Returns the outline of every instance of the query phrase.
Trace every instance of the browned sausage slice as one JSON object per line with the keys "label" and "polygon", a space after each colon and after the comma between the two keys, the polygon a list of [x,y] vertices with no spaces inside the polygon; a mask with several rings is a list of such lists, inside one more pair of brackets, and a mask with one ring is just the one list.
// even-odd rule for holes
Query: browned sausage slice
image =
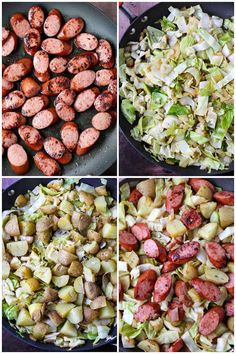
{"label": "browned sausage slice", "polygon": [[58,74],[62,73],[66,70],[67,66],[67,64],[68,60],[66,58],[62,57],[54,57],[50,62],[49,67],[52,72]]}
{"label": "browned sausage slice", "polygon": [[68,88],[69,88],[70,84],[70,79],[64,76],[57,76],[46,82],[42,85],[41,93],[48,96],[51,96],[59,94],[59,93]]}
{"label": "browned sausage slice", "polygon": [[26,70],[24,64],[22,63],[17,62],[17,63],[12,64],[8,66],[5,70],[3,74],[3,78],[8,81],[11,82],[15,82],[22,79],[26,74]]}
{"label": "browned sausage slice", "polygon": [[159,277],[158,278],[155,284],[154,295],[154,301],[158,303],[159,302],[164,300],[167,296],[168,295],[172,285],[172,278],[170,274],[168,273],[164,273],[166,274],[163,274]]}
{"label": "browned sausage slice", "polygon": [[72,52],[73,48],[70,42],[63,42],[59,39],[53,38],[48,38],[42,41],[41,47],[43,50],[49,54],[56,55],[66,56],[70,54]]}
{"label": "browned sausage slice", "polygon": [[117,95],[117,80],[112,80],[110,84],[108,86],[107,90],[111,92],[113,95]]}
{"label": "browned sausage slice", "polygon": [[169,253],[168,258],[168,260],[178,265],[184,264],[185,263],[197,255],[200,249],[200,245],[199,242],[195,241],[188,241],[176,249]]}
{"label": "browned sausage slice", "polygon": [[180,302],[184,304],[188,307],[189,306],[191,306],[192,302],[188,294],[187,290],[188,292],[187,284],[182,280],[177,280],[175,284],[175,293],[177,297],[178,297]]}
{"label": "browned sausage slice", "polygon": [[10,33],[10,30],[9,30],[4,27],[2,27],[2,44],[4,44],[9,37]]}
{"label": "browned sausage slice", "polygon": [[49,176],[60,175],[61,173],[60,167],[58,163],[53,159],[43,152],[39,152],[35,154],[34,159],[36,166],[44,175]]}
{"label": "browned sausage slice", "polygon": [[31,117],[33,116],[48,106],[49,101],[47,97],[48,96],[39,95],[41,96],[37,96],[27,99],[25,103],[22,108],[22,114],[27,117]]}
{"label": "browned sausage slice", "polygon": [[220,318],[218,313],[214,311],[210,310],[201,318],[199,325],[199,331],[201,335],[207,336],[215,330],[220,322]]}
{"label": "browned sausage slice", "polygon": [[13,83],[6,80],[7,79],[2,78],[2,94],[3,98],[5,96],[13,89],[14,85]]}
{"label": "browned sausage slice", "polygon": [[151,298],[153,290],[154,290],[155,283],[157,279],[157,275],[155,271],[151,269],[146,271],[145,271],[139,276],[138,281],[134,289],[134,298],[137,300],[146,300],[150,298]]}
{"label": "browned sausage slice", "polygon": [[234,316],[234,300],[233,298],[229,300],[225,305],[226,316],[230,317],[233,316]]}
{"label": "browned sausage slice", "polygon": [[47,72],[43,73],[39,73],[35,71],[34,72],[35,77],[41,82],[44,82],[49,81],[50,77],[50,71],[48,70]]}
{"label": "browned sausage slice", "polygon": [[229,294],[233,297],[234,297],[234,273],[230,272],[232,273],[227,273],[228,277],[229,277],[229,281],[225,284],[225,286]]}
{"label": "browned sausage slice", "polygon": [[17,128],[26,123],[26,118],[19,113],[17,112],[7,112],[2,114],[2,128],[5,129],[13,129]]}
{"label": "browned sausage slice", "polygon": [[77,48],[82,49],[88,51],[92,51],[96,49],[98,45],[98,41],[96,37],[92,34],[88,33],[82,33],[78,35],[77,36],[74,41]]}
{"label": "browned sausage slice", "polygon": [[115,64],[115,58],[113,55],[109,62],[105,63],[103,63],[99,62],[99,65],[105,69],[111,69]]}
{"label": "browned sausage slice", "polygon": [[202,279],[198,278],[194,278],[191,280],[191,284],[200,296],[207,300],[215,302],[219,301],[221,297],[221,293],[218,287],[213,283],[209,281],[203,281]]}
{"label": "browned sausage slice", "polygon": [[107,111],[112,107],[113,103],[113,95],[107,90],[105,91],[103,91],[100,95],[99,94],[95,100],[94,105],[95,109],[99,112],[103,112]]}
{"label": "browned sausage slice", "polygon": [[225,268],[227,264],[227,260],[226,253],[225,249],[218,243],[216,242],[207,242],[205,245],[206,252],[212,264],[217,268]]}
{"label": "browned sausage slice", "polygon": [[30,98],[36,95],[40,92],[41,86],[31,77],[26,77],[28,78],[24,78],[21,82],[21,89],[26,97],[29,98]]}
{"label": "browned sausage slice", "polygon": [[67,122],[63,124],[60,130],[61,138],[63,143],[69,151],[73,151],[76,147],[78,143],[79,138],[79,134],[78,125],[74,122]]}
{"label": "browned sausage slice", "polygon": [[48,16],[45,21],[44,24],[44,33],[49,37],[53,37],[57,35],[61,27],[61,19],[62,17],[60,11],[57,9],[52,9],[48,14]]}
{"label": "browned sausage slice", "polygon": [[78,143],[75,151],[76,155],[81,156],[85,155],[88,151],[89,153],[90,148],[80,148],[82,147],[78,144],[80,143]]}
{"label": "browned sausage slice", "polygon": [[2,132],[2,146],[7,149],[12,145],[17,143],[17,137],[15,133],[14,133],[10,130],[3,129]]}
{"label": "browned sausage slice", "polygon": [[76,74],[80,72],[91,68],[97,64],[98,60],[96,53],[92,52],[87,52],[85,53],[79,54],[73,57],[68,63],[68,71],[72,74]]}
{"label": "browned sausage slice", "polygon": [[54,137],[50,136],[44,140],[44,144],[43,145],[45,150],[48,155],[57,160],[58,159],[60,159],[65,153],[66,149],[62,142]]}
{"label": "browned sausage slice", "polygon": [[10,146],[7,152],[7,157],[13,171],[17,174],[22,175],[26,173],[29,169],[29,164],[28,157],[26,152],[22,146],[18,144],[14,144]]}
{"label": "browned sausage slice", "polygon": [[200,227],[202,220],[201,216],[195,209],[191,208],[189,209],[184,211],[182,215],[181,216],[181,220],[184,224],[189,230],[193,230],[196,228]]}
{"label": "browned sausage slice", "polygon": [[219,192],[214,193],[213,198],[219,203],[225,205],[233,206],[234,204],[234,192],[223,191],[219,191]]}
{"label": "browned sausage slice", "polygon": [[31,27],[37,29],[41,34],[43,26],[44,22],[44,13],[43,9],[39,6],[36,5],[31,7],[28,12],[28,19],[30,23]]}
{"label": "browned sausage slice", "polygon": [[30,25],[29,23],[23,14],[19,13],[15,13],[10,19],[10,23],[13,29],[13,30],[18,37],[23,38],[28,30],[30,29]]}
{"label": "browned sausage slice", "polygon": [[81,148],[90,148],[95,144],[98,139],[100,135],[100,132],[94,128],[86,128],[80,135],[79,140],[79,144]]}
{"label": "browned sausage slice", "polygon": [[92,121],[92,126],[96,129],[100,131],[105,130],[109,128],[112,122],[112,117],[110,113],[106,112],[100,112],[93,116]]}
{"label": "browned sausage slice", "polygon": [[69,122],[75,119],[75,114],[76,116],[75,110],[74,108],[64,103],[59,103],[55,106],[57,114],[62,120]]}
{"label": "browned sausage slice", "polygon": [[91,85],[92,85],[95,79],[95,72],[91,70],[86,70],[81,72],[80,72],[73,77],[70,84],[71,89],[77,92],[79,92],[85,89]]}
{"label": "browned sausage slice", "polygon": [[17,37],[15,33],[13,32],[11,32],[9,36],[5,42],[3,43],[2,48],[2,56],[5,56],[3,57],[10,55],[15,49],[17,45]]}
{"label": "browned sausage slice", "polygon": [[64,154],[61,158],[57,159],[57,160],[60,164],[65,165],[69,163],[72,159],[72,153],[67,150],[66,150]]}
{"label": "browned sausage slice", "polygon": [[79,18],[72,18],[64,24],[64,25],[57,36],[58,39],[65,41],[69,40],[73,38],[79,34],[82,30],[84,26],[84,21],[83,19],[78,17]]}
{"label": "browned sausage slice", "polygon": [[54,102],[55,106],[59,103],[64,103],[70,106],[74,103],[76,97],[76,93],[70,89],[65,89],[58,95]]}
{"label": "browned sausage slice", "polygon": [[40,49],[41,39],[40,33],[37,29],[33,28],[30,28],[26,33],[24,39],[24,49],[27,54],[31,56],[35,56],[33,55]]}
{"label": "browned sausage slice", "polygon": [[142,322],[154,320],[160,316],[160,308],[159,304],[152,302],[148,302],[144,304],[139,306],[137,310],[134,314],[134,319],[139,322],[144,323]]}
{"label": "browned sausage slice", "polygon": [[31,148],[32,150],[37,151],[41,150],[43,146],[43,139],[38,130],[31,126],[27,125],[23,125],[19,127],[18,132],[21,138],[27,146]]}
{"label": "browned sausage slice", "polygon": [[120,231],[119,234],[119,243],[121,247],[125,250],[130,252],[136,250],[138,247],[138,241],[135,236],[131,233],[126,231]]}
{"label": "browned sausage slice", "polygon": [[99,86],[105,86],[109,85],[112,81],[112,80],[116,78],[117,73],[116,69],[101,69],[96,72],[96,77],[95,84]]}
{"label": "browned sausage slice", "polygon": [[36,72],[40,74],[44,74],[48,71],[49,65],[49,58],[48,54],[44,51],[42,51],[40,50],[35,53],[33,60],[33,65]]}
{"label": "browned sausage slice", "polygon": [[2,108],[3,112],[5,112],[15,110],[19,108],[24,104],[26,98],[22,91],[16,90],[11,92],[3,98],[2,104]]}
{"label": "browned sausage slice", "polygon": [[78,112],[83,112],[87,110],[92,107],[96,98],[99,93],[99,90],[95,87],[90,89],[85,90],[78,95],[75,101],[74,106],[75,110]]}
{"label": "browned sausage slice", "polygon": [[98,55],[99,59],[99,63],[102,64],[106,64],[110,62],[112,58],[113,54],[111,45],[108,41],[104,39],[100,39],[99,42],[98,46],[96,50],[96,52]]}
{"label": "browned sausage slice", "polygon": [[51,107],[51,108],[46,109],[39,112],[33,117],[32,122],[32,126],[37,129],[42,130],[40,129],[44,129],[54,124],[58,119],[58,117],[54,108]]}

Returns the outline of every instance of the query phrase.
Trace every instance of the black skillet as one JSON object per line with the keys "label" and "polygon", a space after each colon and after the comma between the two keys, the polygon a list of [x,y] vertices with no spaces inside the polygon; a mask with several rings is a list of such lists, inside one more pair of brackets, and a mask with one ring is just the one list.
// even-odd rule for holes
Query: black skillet
{"label": "black skillet", "polygon": [[[232,178],[208,178],[208,179],[213,185],[217,187],[221,187],[223,190],[230,191],[234,192],[234,179]],[[122,179],[121,183],[120,181],[120,186],[128,182],[131,187],[135,187],[139,181],[144,180],[144,178],[130,178],[128,179]],[[140,352],[143,351],[136,347],[134,348],[123,348],[123,346],[121,340],[119,342],[119,350],[122,352]]]}
{"label": "black skillet", "polygon": [[[123,48],[131,41],[138,41],[140,33],[148,26],[158,27],[159,25],[155,23],[164,16],[168,16],[169,13],[168,8],[171,6],[181,8],[200,4],[202,8],[206,13],[224,18],[230,17],[234,15],[234,2],[190,2],[192,3],[184,2],[177,2],[167,3],[161,2],[146,11],[138,17],[134,16],[130,10],[123,6],[120,7],[121,11],[130,19],[131,24],[120,41],[119,47]],[[144,148],[142,143],[133,139],[130,133],[131,127],[132,127],[124,117],[120,108],[120,127],[125,137],[133,147],[151,163],[160,165],[161,167],[178,175],[194,176],[203,175],[213,175],[232,174],[234,167],[234,163],[232,162],[227,170],[222,171],[212,170],[211,173],[207,173],[206,170],[200,170],[200,168],[194,166],[182,168],[177,165],[171,165],[161,161],[156,161]]]}
{"label": "black skillet", "polygon": [[[25,193],[29,190],[33,190],[36,186],[40,184],[47,185],[53,178],[24,178],[19,180],[13,184],[3,191],[2,196],[2,210],[7,210],[11,209],[17,196],[20,194]],[[26,335],[23,337],[18,334],[15,329],[10,326],[8,320],[5,318],[2,319],[3,328],[10,332],[13,336],[17,338],[21,341],[30,346],[36,347],[41,351],[57,352],[62,351],[67,351],[66,349],[58,347],[50,343],[36,342],[32,340]],[[83,346],[76,347],[71,351],[76,352],[93,351],[98,349],[103,347],[110,343],[109,351],[116,351],[116,347],[111,344],[116,342],[117,331],[117,327],[115,325],[111,331],[109,335],[110,339],[106,340],[106,339],[101,340],[97,345],[93,346],[92,341],[87,340]],[[107,183],[108,189],[111,193],[112,197],[117,201],[117,186],[116,179],[107,179]],[[91,185],[95,187],[101,185],[100,178],[82,178],[80,181]]]}
{"label": "black skillet", "polygon": [[[58,8],[61,12],[65,22],[70,18],[75,17],[82,17],[85,21],[86,25],[84,30],[94,34],[99,38],[105,38],[111,42],[115,51],[116,47],[116,24],[102,12],[98,8],[87,2],[43,2],[39,3],[27,2],[3,2],[2,19],[3,26],[9,27],[9,21],[11,16],[17,12],[21,12],[27,16],[29,8],[33,5],[41,5],[47,14],[51,8]],[[62,168],[64,175],[76,176],[95,175],[100,175],[108,169],[116,160],[117,132],[114,124],[109,130],[102,132],[98,142],[89,153],[81,157],[74,155],[73,160]],[[91,118],[96,113],[95,109],[91,109],[83,113],[77,113],[76,118],[80,131],[91,126]],[[26,55],[23,49],[22,40],[19,40],[20,45],[10,56],[2,58],[5,64],[10,64]],[[42,131],[44,137],[51,135],[60,138],[59,130],[64,121],[61,120],[54,125]],[[30,156],[31,167],[29,171],[26,175],[31,176],[39,176],[43,174],[35,167],[32,157],[35,153],[23,144]],[[5,153],[3,159],[3,175],[8,176],[16,175],[12,171],[10,167]],[[75,51],[68,57],[72,57],[82,51],[77,49],[74,45]],[[55,97],[50,100],[52,105]],[[31,118],[28,118],[28,124],[30,124]],[[95,69],[97,71],[98,65]]]}

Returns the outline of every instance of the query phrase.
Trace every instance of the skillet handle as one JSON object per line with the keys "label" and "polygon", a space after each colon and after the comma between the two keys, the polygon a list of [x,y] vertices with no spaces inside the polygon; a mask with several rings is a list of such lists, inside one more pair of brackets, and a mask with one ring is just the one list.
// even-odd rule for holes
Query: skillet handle
{"label": "skillet handle", "polygon": [[129,20],[130,24],[131,23],[138,17],[135,15],[134,15],[130,9],[124,6],[124,2],[119,2],[119,7],[120,9],[123,13]]}

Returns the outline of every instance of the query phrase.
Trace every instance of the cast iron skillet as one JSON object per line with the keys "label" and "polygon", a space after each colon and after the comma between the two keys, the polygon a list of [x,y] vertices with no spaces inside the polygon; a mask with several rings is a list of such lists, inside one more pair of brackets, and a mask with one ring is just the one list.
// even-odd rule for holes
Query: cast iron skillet
{"label": "cast iron skillet", "polygon": [[[36,186],[40,184],[46,185],[54,178],[35,178],[31,179],[27,178],[23,178],[13,184],[3,191],[2,196],[2,210],[7,210],[11,208],[14,204],[16,197],[20,194],[24,194],[29,190],[33,190]],[[15,329],[10,326],[8,321],[6,318],[2,318],[2,323],[4,328],[21,341],[28,345],[33,346],[43,351],[55,352],[64,351],[69,351],[64,348],[57,347],[53,344],[49,343],[38,342],[31,340],[26,334],[23,338],[17,333]],[[109,344],[116,343],[117,329],[118,327],[114,326],[109,334],[109,336],[112,338],[108,340],[104,339],[100,341],[97,345],[93,346],[92,341],[86,340],[86,343],[82,346],[76,347],[71,351],[76,352],[92,351]],[[107,183],[108,189],[111,193],[112,197],[117,201],[117,186],[116,179],[107,179]],[[101,185],[100,178],[84,178],[79,181],[95,186],[95,187]],[[111,347],[110,351],[112,351],[113,348]]]}
{"label": "cast iron skillet", "polygon": [[[136,18],[132,13],[125,8],[121,8],[125,14],[126,14],[130,21],[133,21],[125,33],[120,42],[119,47],[123,48],[131,41],[137,41],[141,32],[148,26],[158,27],[157,21],[164,16],[168,16],[169,13],[168,8],[172,6],[179,8],[188,7],[200,4],[202,8],[206,13],[224,18],[230,17],[234,15],[234,2],[195,2],[187,3],[181,2],[167,3],[161,2],[143,13],[143,14]],[[205,170],[200,170],[198,166],[193,166],[182,168],[177,165],[171,165],[161,161],[156,161],[144,148],[142,143],[133,139],[130,133],[131,126],[122,114],[121,108],[120,111],[120,127],[125,137],[134,148],[149,161],[159,165],[168,171],[170,171],[178,175],[194,176],[203,175],[220,175],[232,172],[234,168],[233,161],[227,170],[220,171],[212,170],[210,174]]]}
{"label": "cast iron skillet", "polygon": [[[39,3],[27,2],[3,2],[2,19],[2,25],[8,27],[10,26],[9,22],[10,18],[14,13],[21,12],[27,16],[28,11],[31,6],[36,5],[42,6],[46,14],[53,8],[58,8],[61,12],[65,22],[70,18],[75,17],[82,17],[86,23],[84,31],[95,34],[99,38],[105,38],[111,42],[115,51],[116,47],[116,24],[101,11],[89,3],[83,2],[43,2]],[[81,157],[74,154],[73,160],[69,164],[62,167],[63,175],[77,176],[92,175],[100,175],[108,169],[116,160],[116,155],[117,137],[115,124],[111,128],[106,131],[102,132],[98,142],[94,146],[89,153]],[[76,118],[80,131],[91,126],[91,118],[97,112],[92,108],[83,113],[77,113]],[[2,59],[5,64],[10,64],[17,60],[25,56],[29,57],[23,50],[22,40],[17,39],[20,44],[15,51],[9,56]],[[60,138],[59,130],[64,121],[60,121],[48,128],[41,131],[44,137],[51,135]],[[26,147],[24,143],[20,142],[24,145],[30,157],[31,168],[26,175],[31,176],[39,176],[43,174],[34,165],[32,157],[35,153],[30,149]],[[10,176],[15,175],[10,167],[5,153],[3,159],[3,175]],[[75,50],[70,54],[70,58],[82,51],[77,49],[74,45]],[[56,96],[55,95],[50,100],[51,107]],[[27,124],[30,124],[32,118],[28,118]],[[65,76],[67,72],[60,74]],[[19,83],[14,87],[19,87]],[[97,70],[98,66],[94,68]]]}
{"label": "cast iron skillet", "polygon": [[[232,178],[208,178],[208,179],[211,183],[217,187],[221,187],[223,190],[230,191],[234,192],[234,179]],[[122,179],[121,183],[120,181],[120,186],[126,183],[130,183],[128,184],[132,187],[138,185],[136,184],[145,178],[130,178],[128,179]],[[121,340],[119,342],[119,350],[122,352],[143,352],[138,347],[132,348],[123,348],[123,346]]]}

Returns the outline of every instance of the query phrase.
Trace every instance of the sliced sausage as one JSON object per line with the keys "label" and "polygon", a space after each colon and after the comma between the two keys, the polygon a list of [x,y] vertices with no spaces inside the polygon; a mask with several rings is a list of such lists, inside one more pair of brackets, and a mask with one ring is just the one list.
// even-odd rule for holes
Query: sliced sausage
{"label": "sliced sausage", "polygon": [[173,271],[179,266],[175,264],[172,262],[168,261],[164,263],[162,268],[161,271],[163,273],[168,273]]}
{"label": "sliced sausage", "polygon": [[121,247],[127,251],[131,252],[132,251],[137,249],[138,247],[138,241],[135,236],[131,233],[126,231],[121,231],[119,234],[119,243]]}
{"label": "sliced sausage", "polygon": [[80,72],[73,77],[70,84],[70,88],[75,91],[78,92],[82,91],[91,85],[92,85],[95,79],[95,72],[91,70],[86,70],[81,72]]}
{"label": "sliced sausage", "polygon": [[10,130],[3,129],[2,132],[2,146],[7,149],[12,145],[17,143],[17,137],[15,133],[14,133]]}
{"label": "sliced sausage", "polygon": [[115,62],[115,58],[113,55],[109,62],[105,63],[101,62],[99,62],[99,65],[105,69],[110,69],[114,66]]}
{"label": "sliced sausage", "polygon": [[160,305],[154,302],[148,302],[144,304],[139,306],[137,310],[134,314],[134,319],[137,321],[142,323],[146,321],[149,321],[157,319],[160,315]]}
{"label": "sliced sausage", "polygon": [[3,78],[2,79],[2,96],[4,97],[13,89],[14,85],[14,83],[10,82]]}
{"label": "sliced sausage", "polygon": [[219,314],[217,312],[209,310],[202,318],[200,321],[199,326],[199,330],[200,334],[206,336],[212,333],[217,327],[220,322]]}
{"label": "sliced sausage", "polygon": [[37,29],[33,28],[30,28],[26,33],[24,39],[24,49],[27,54],[31,56],[35,56],[33,55],[40,49],[41,39],[40,33]]}
{"label": "sliced sausage", "polygon": [[41,95],[39,96],[37,96],[27,99],[23,106],[21,111],[23,115],[27,117],[31,117],[35,115],[39,112],[47,107],[49,103],[47,96]]}
{"label": "sliced sausage", "polygon": [[234,273],[227,273],[227,274],[229,278],[229,280],[227,284],[225,284],[225,286],[229,294],[233,297],[234,297]]}
{"label": "sliced sausage", "polygon": [[68,88],[69,88],[70,84],[70,79],[64,76],[57,76],[48,81],[44,83],[43,82],[41,93],[48,96],[51,96],[59,94],[59,93]]}
{"label": "sliced sausage", "polygon": [[50,72],[48,71],[45,73],[39,73],[35,71],[34,70],[34,74],[37,79],[41,82],[44,82],[49,81],[50,77]]}
{"label": "sliced sausage", "polygon": [[64,42],[59,39],[53,38],[48,38],[42,41],[41,47],[43,50],[49,54],[54,55],[66,56],[70,54],[72,52],[73,48],[70,42]]}
{"label": "sliced sausage", "polygon": [[13,32],[12,31],[6,40],[2,45],[2,56],[8,56],[16,49],[17,43],[17,37],[15,33]]}
{"label": "sliced sausage", "polygon": [[117,80],[112,80],[110,84],[108,86],[107,90],[113,94],[115,97],[117,94]]}
{"label": "sliced sausage", "polygon": [[2,128],[5,129],[13,129],[17,128],[26,123],[26,118],[19,113],[17,112],[7,112],[2,114]]}
{"label": "sliced sausage", "polygon": [[53,37],[57,35],[60,30],[61,26],[62,18],[60,11],[57,9],[52,9],[48,14],[48,16],[45,21],[43,26],[44,32],[48,37]]}
{"label": "sliced sausage", "polygon": [[10,146],[7,152],[7,157],[11,167],[13,171],[17,174],[22,175],[28,172],[29,168],[29,162],[28,157],[26,152],[22,146],[18,144],[14,144]]}
{"label": "sliced sausage", "polygon": [[224,322],[223,321],[225,317],[225,313],[224,309],[220,306],[213,306],[210,310],[210,311],[218,313],[220,321],[220,322]]}
{"label": "sliced sausage", "polygon": [[205,245],[205,249],[208,256],[212,264],[217,268],[225,268],[227,264],[227,260],[226,253],[225,249],[218,243],[216,242],[207,242]]}
{"label": "sliced sausage", "polygon": [[75,110],[78,112],[83,112],[87,110],[92,107],[96,98],[99,93],[99,90],[95,87],[93,88],[87,89],[80,93],[79,94],[76,99],[74,105]]}
{"label": "sliced sausage", "polygon": [[87,52],[85,53],[79,54],[73,57],[68,63],[68,71],[72,74],[76,74],[80,72],[91,68],[97,64],[98,60],[96,53],[92,52]]}
{"label": "sliced sausage", "polygon": [[84,21],[83,19],[78,17],[79,18],[72,18],[66,22],[60,31],[57,36],[58,39],[65,41],[69,40],[75,37],[83,30],[84,26]]}
{"label": "sliced sausage", "polygon": [[230,317],[233,316],[234,316],[234,300],[233,298],[229,300],[225,305],[226,316]]}
{"label": "sliced sausage", "polygon": [[105,91],[103,91],[100,95],[99,94],[95,100],[94,105],[95,109],[99,112],[103,112],[107,111],[112,107],[113,103],[113,95],[107,90]]}
{"label": "sliced sausage", "polygon": [[3,78],[10,82],[15,82],[20,80],[30,72],[30,70],[27,70],[26,66],[24,61],[19,61],[15,63],[8,66],[5,70],[3,74]]}
{"label": "sliced sausage", "polygon": [[64,103],[59,103],[55,106],[57,114],[62,120],[63,120],[67,122],[73,121],[75,119],[76,113],[74,108]]}
{"label": "sliced sausage", "polygon": [[56,160],[62,157],[65,153],[66,149],[62,142],[56,138],[51,136],[48,136],[44,141],[43,146],[47,154]]}
{"label": "sliced sausage", "polygon": [[98,45],[98,40],[93,34],[87,33],[83,32],[85,33],[79,33],[81,34],[77,35],[74,41],[75,44],[77,48],[88,51],[92,51],[96,49]]}
{"label": "sliced sausage", "polygon": [[93,128],[86,128],[80,135],[79,140],[79,144],[81,147],[82,148],[90,148],[95,144],[98,139],[100,135],[100,132]]}
{"label": "sliced sausage", "polygon": [[207,180],[206,179],[198,178],[190,178],[189,182],[188,182],[192,189],[197,193],[200,188],[203,187],[208,187],[213,193],[215,190],[215,188],[213,184]]}
{"label": "sliced sausage", "polygon": [[170,352],[178,352],[184,347],[184,343],[182,339],[180,338],[178,339],[169,347],[167,351]]}
{"label": "sliced sausage", "polygon": [[157,275],[155,271],[151,269],[150,270],[144,271],[139,277],[136,285],[134,289],[134,298],[137,300],[146,300],[150,298],[151,298],[153,290],[154,290],[155,283],[157,279]]}
{"label": "sliced sausage", "polygon": [[50,62],[49,67],[50,69],[53,73],[58,74],[63,73],[67,68],[67,64],[68,60],[66,58],[62,57],[54,57]]}
{"label": "sliced sausage", "polygon": [[34,157],[34,161],[36,166],[44,175],[49,176],[60,175],[61,173],[60,167],[58,163],[53,159],[49,157],[46,153],[42,152],[37,152]]}
{"label": "sliced sausage", "polygon": [[99,58],[99,62],[100,64],[104,64],[109,63],[112,58],[113,54],[111,45],[108,41],[104,39],[100,39],[98,45],[97,50],[96,48],[96,53],[97,53]]}
{"label": "sliced sausage", "polygon": [[66,150],[64,154],[61,158],[57,159],[57,160],[60,164],[65,165],[69,163],[72,159],[72,153],[67,150]]}
{"label": "sliced sausage", "polygon": [[223,205],[227,205],[232,206],[234,205],[234,193],[232,192],[225,191],[222,191],[214,193],[213,198],[219,203]]}
{"label": "sliced sausage", "polygon": [[192,302],[188,294],[188,290],[187,285],[183,280],[177,280],[175,284],[175,293],[181,303],[183,303],[185,306],[190,307],[192,304]]}
{"label": "sliced sausage", "polygon": [[37,151],[41,150],[43,146],[43,139],[38,130],[31,126],[27,125],[23,125],[18,128],[18,132],[21,138],[27,146],[31,148],[32,150]]}
{"label": "sliced sausage", "polygon": [[63,124],[60,130],[61,138],[63,143],[69,151],[74,151],[78,143],[79,138],[79,134],[78,125],[74,122],[67,122]]}
{"label": "sliced sausage", "polygon": [[169,304],[167,314],[168,312],[168,316],[171,322],[175,324],[182,321],[183,320],[185,316],[185,312],[183,308],[183,304],[179,302],[179,301],[175,299]]}
{"label": "sliced sausage", "polygon": [[110,84],[116,77],[117,73],[116,69],[101,69],[96,72],[96,77],[95,84],[99,86],[106,86]]}
{"label": "sliced sausage", "polygon": [[48,72],[49,66],[49,58],[48,54],[44,51],[40,50],[35,53],[33,60],[33,65],[36,72],[40,74],[44,74]]}
{"label": "sliced sausage", "polygon": [[38,130],[44,129],[54,124],[58,119],[58,117],[55,108],[51,108],[53,107],[46,109],[39,112],[33,117],[32,122],[32,126],[36,129],[40,129]]}
{"label": "sliced sausage", "polygon": [[45,18],[43,9],[39,6],[36,5],[31,7],[28,12],[28,19],[31,27],[36,29],[41,33],[43,28],[44,20]]}
{"label": "sliced sausage", "polygon": [[231,261],[234,261],[234,244],[232,243],[225,243],[221,245],[223,246],[222,247],[225,249],[227,258]]}
{"label": "sliced sausage", "polygon": [[170,274],[169,273],[165,273],[160,276],[155,283],[154,294],[154,301],[158,303],[159,302],[163,301],[167,296],[168,295],[172,285],[172,278]]}
{"label": "sliced sausage", "polygon": [[3,112],[5,112],[15,110],[19,108],[24,104],[26,98],[22,91],[16,90],[11,92],[3,98],[2,104],[2,108]]}
{"label": "sliced sausage", "polygon": [[112,117],[110,113],[106,112],[100,112],[96,114],[95,114],[92,119],[92,126],[96,129],[100,131],[108,129],[111,125],[112,121]]}
{"label": "sliced sausage", "polygon": [[76,93],[70,89],[65,89],[58,95],[54,102],[55,106],[60,103],[64,103],[70,106],[74,103],[76,97]]}
{"label": "sliced sausage", "polygon": [[167,257],[167,253],[164,246],[157,240],[147,239],[146,240],[144,243],[144,251],[147,256],[152,258],[156,258],[162,263],[166,261]]}
{"label": "sliced sausage", "polygon": [[89,152],[90,148],[82,148],[79,144],[78,142],[75,152],[77,154],[75,155],[82,156]]}
{"label": "sliced sausage", "polygon": [[181,206],[183,202],[184,196],[184,185],[182,184],[181,184],[174,186],[172,189],[168,190],[166,198],[166,209],[169,213],[173,208],[175,213],[178,211]]}
{"label": "sliced sausage", "polygon": [[4,44],[9,37],[10,35],[10,30],[9,30],[4,27],[2,27],[2,44]]}
{"label": "sliced sausage", "polygon": [[200,245],[199,242],[195,241],[188,241],[176,249],[170,252],[168,256],[168,260],[178,265],[184,264],[185,263],[197,255],[200,249]]}
{"label": "sliced sausage", "polygon": [[137,205],[137,204],[139,200],[142,196],[142,195],[137,189],[133,189],[130,194],[128,200],[128,201],[133,203],[133,204]]}
{"label": "sliced sausage", "polygon": [[191,281],[191,285],[193,286],[196,291],[201,297],[210,301],[216,302],[220,300],[221,296],[221,293],[218,287],[213,283],[209,281],[205,281],[199,278],[193,278]]}
{"label": "sliced sausage", "polygon": [[173,249],[174,247],[175,249],[177,245],[181,245],[183,242],[182,243],[183,239],[181,235],[180,237],[177,237],[171,240],[166,246],[166,250],[169,251]]}
{"label": "sliced sausage", "polygon": [[136,238],[140,241],[141,241],[145,240],[150,239],[151,236],[150,231],[147,224],[143,223],[136,223],[136,224],[132,226],[131,231]]}
{"label": "sliced sausage", "polygon": [[202,220],[201,216],[195,209],[191,208],[191,209],[184,211],[182,215],[181,216],[181,220],[186,227],[190,230],[194,230],[196,228],[200,227]]}
{"label": "sliced sausage", "polygon": [[20,13],[17,13],[10,17],[10,23],[16,35],[20,38],[24,38],[26,33],[30,28],[30,25],[28,21],[24,15]]}
{"label": "sliced sausage", "polygon": [[31,77],[26,77],[28,78],[24,78],[21,82],[21,89],[26,97],[29,98],[30,98],[36,95],[40,92],[41,86]]}

